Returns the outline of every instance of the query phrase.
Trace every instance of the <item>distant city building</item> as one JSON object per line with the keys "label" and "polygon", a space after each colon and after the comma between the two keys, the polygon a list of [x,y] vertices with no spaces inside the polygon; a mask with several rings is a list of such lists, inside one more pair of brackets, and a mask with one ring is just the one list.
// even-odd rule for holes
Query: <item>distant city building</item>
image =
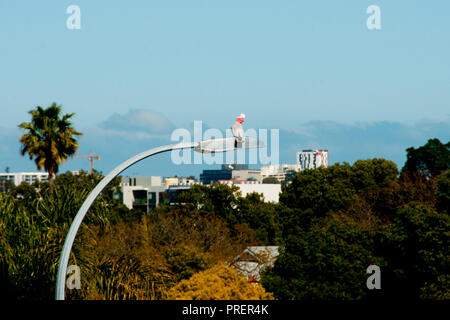
{"label": "distant city building", "polygon": [[235,170],[247,170],[249,169],[249,165],[247,164],[223,164],[222,167],[222,169]]}
{"label": "distant city building", "polygon": [[297,152],[297,164],[300,170],[311,169],[316,169],[320,167],[328,167],[328,150],[304,150],[301,152]]}
{"label": "distant city building", "polygon": [[141,210],[147,213],[152,210],[160,204],[164,203],[166,187],[162,185],[163,186],[150,186],[146,187],[140,186],[121,186],[121,194],[115,198],[121,199],[125,206],[126,206],[130,209],[136,209]]}
{"label": "distant city building", "polygon": [[211,170],[204,170],[200,175],[200,179],[201,183],[206,184],[210,184],[222,180],[230,180],[232,179],[247,180],[262,182],[261,170],[257,169],[250,169],[247,164],[223,164],[221,169]]}
{"label": "distant city building", "polygon": [[173,199],[178,191],[188,189],[198,182],[192,177],[168,177],[164,178],[164,183],[162,183],[163,180],[161,176],[136,177],[123,177],[121,185],[121,193],[116,195],[115,198],[121,200],[129,209],[139,209],[148,212],[152,210],[160,204],[170,204],[169,194]]}
{"label": "distant city building", "polygon": [[193,185],[197,183],[196,179],[193,177],[168,177],[164,178],[164,185],[168,187],[170,186],[187,185]]}
{"label": "distant city building", "polygon": [[232,178],[232,170],[229,169],[227,165],[222,165],[222,169],[215,169],[203,170],[203,171],[200,175],[199,181],[203,184],[208,185],[214,182],[216,182],[220,180],[228,180]]}
{"label": "distant city building", "polygon": [[263,166],[261,169],[261,175],[263,180],[270,177],[276,178],[279,182],[283,182],[290,173],[294,173],[299,172],[299,166],[296,164],[281,164],[279,165],[275,165]]}
{"label": "distant city building", "polygon": [[174,186],[179,184],[179,179],[176,177],[166,177],[168,178],[164,178],[164,185],[168,187],[169,186]]}
{"label": "distant city building", "polygon": [[279,195],[281,191],[281,184],[262,184],[259,182],[255,181],[232,179],[230,180],[220,180],[219,183],[230,185],[234,185],[238,187],[241,193],[242,197],[244,197],[253,192],[259,193],[263,195],[264,201],[268,202],[272,202],[279,203]]}
{"label": "distant city building", "polygon": [[[169,177],[163,178],[158,176],[156,177],[123,177],[121,184],[121,192],[115,193],[115,198],[121,200],[130,209],[139,209],[148,212],[161,204],[173,205],[180,204],[179,197],[182,193],[187,191],[194,185],[198,183],[194,177]],[[261,170],[249,169],[247,165],[223,165],[221,169],[217,170],[204,170],[200,176],[201,180],[204,184],[209,184],[212,182],[218,182],[230,185],[236,184],[239,188],[241,193],[244,197],[248,194],[254,192],[262,194],[266,202],[278,202],[281,189],[281,184],[262,184]]]}
{"label": "distant city building", "polygon": [[139,186],[144,187],[157,186],[161,186],[162,184],[162,177],[160,176],[135,176],[131,177],[125,176],[127,177],[122,177],[121,187],[122,186]]}
{"label": "distant city building", "polygon": [[122,177],[121,188],[121,193],[115,196],[119,199],[130,209],[139,209],[148,212],[152,210],[163,201],[166,186],[162,184],[162,176],[148,176],[140,177],[138,176],[126,177]]}
{"label": "distant city building", "polygon": [[2,186],[7,181],[11,181],[11,182],[14,186],[18,186],[19,185],[23,182],[25,182],[31,185],[32,184],[39,180],[39,181],[43,182],[48,180],[48,173],[44,172],[18,172],[14,173],[0,173],[0,182]]}
{"label": "distant city building", "polygon": [[278,203],[279,201],[279,195],[281,191],[281,185],[279,184],[250,184],[246,183],[244,184],[240,184],[236,185],[238,186],[243,197],[247,196],[249,194],[254,192],[262,194],[265,202],[271,202]]}
{"label": "distant city building", "polygon": [[262,181],[261,170],[257,169],[250,169],[246,168],[248,169],[233,169],[232,172],[232,179],[248,180],[253,181],[261,182]]}

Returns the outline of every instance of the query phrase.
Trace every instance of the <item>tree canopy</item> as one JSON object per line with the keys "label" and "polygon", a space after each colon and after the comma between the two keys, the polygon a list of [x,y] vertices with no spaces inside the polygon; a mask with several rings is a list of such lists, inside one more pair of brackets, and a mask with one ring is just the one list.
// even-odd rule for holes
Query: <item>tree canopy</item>
{"label": "tree canopy", "polygon": [[[449,172],[438,155],[427,158],[427,171],[433,174],[417,175],[417,167],[403,169],[400,175],[392,162],[382,159],[360,160],[351,165],[344,163],[314,170],[304,170],[295,176],[291,184],[286,186],[280,196],[281,205],[280,216],[283,227],[284,248],[272,268],[267,270],[262,277],[262,285],[278,299],[339,300],[419,298],[426,299],[448,299],[450,262],[449,241],[450,234],[449,205]],[[377,265],[381,268],[382,290],[369,291],[365,286],[366,268],[370,265]]]}
{"label": "tree canopy", "polygon": [[77,151],[78,147],[78,143],[75,137],[83,134],[76,131],[69,120],[74,114],[69,114],[61,115],[61,107],[54,103],[46,109],[39,106],[28,112],[32,117],[31,121],[20,124],[19,128],[24,129],[25,133],[19,140],[22,145],[21,152],[22,156],[28,153],[30,159],[34,159],[37,169],[41,170],[44,169],[49,175],[50,186],[52,184],[52,180],[55,174],[58,173],[59,165],[65,161]]}
{"label": "tree canopy", "polygon": [[450,169],[450,141],[445,144],[440,141],[441,140],[434,138],[436,139],[429,139],[426,144],[418,148],[411,147],[406,149],[407,155],[407,160],[404,166],[404,169],[412,172],[418,172],[421,174],[429,176],[435,176],[444,171]]}

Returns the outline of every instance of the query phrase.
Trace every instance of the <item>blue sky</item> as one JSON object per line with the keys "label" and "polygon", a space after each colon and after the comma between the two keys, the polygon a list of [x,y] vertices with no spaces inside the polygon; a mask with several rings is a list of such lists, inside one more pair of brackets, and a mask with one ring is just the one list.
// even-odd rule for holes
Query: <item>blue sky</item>
{"label": "blue sky", "polygon": [[[359,158],[382,157],[403,165],[406,147],[424,145],[428,138],[436,137],[446,142],[450,136],[450,2],[446,1],[319,1],[195,1],[0,1],[0,172],[8,165],[13,171],[33,170],[33,163],[18,154],[19,123],[30,120],[27,111],[38,105],[47,106],[54,101],[63,105],[63,112],[75,112],[74,126],[85,134],[80,140],[80,154],[87,154],[91,148],[103,157],[95,166],[105,172],[136,153],[167,141],[173,128],[191,127],[194,120],[203,120],[209,127],[228,128],[238,113],[247,113],[246,126],[253,128],[277,128],[281,130],[280,159],[284,162],[294,163],[296,150],[314,148],[330,149],[330,162],[352,162]],[[183,168],[168,164],[167,157],[162,156],[154,161],[134,167],[129,173],[145,175],[198,174],[200,167],[188,166]],[[72,3],[81,8],[81,30],[70,30],[66,28],[67,8]],[[366,8],[373,3],[381,8],[381,30],[368,30]],[[88,169],[88,161],[73,158],[61,170]],[[160,119],[165,126],[145,126],[145,120]]]}

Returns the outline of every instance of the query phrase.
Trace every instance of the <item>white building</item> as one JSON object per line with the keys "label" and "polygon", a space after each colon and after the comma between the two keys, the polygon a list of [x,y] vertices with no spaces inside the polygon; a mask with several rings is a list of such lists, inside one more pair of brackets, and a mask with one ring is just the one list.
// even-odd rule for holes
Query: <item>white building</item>
{"label": "white building", "polygon": [[118,196],[129,209],[141,209],[147,212],[158,206],[162,198],[162,194],[166,191],[167,187],[162,182],[162,176],[146,176],[142,177],[136,176],[132,177],[122,177],[121,188],[121,194]]}
{"label": "white building", "polygon": [[296,164],[282,164],[278,165],[273,165],[263,166],[261,169],[261,173],[262,179],[270,177],[273,177],[277,179],[281,182],[285,180],[286,176],[287,173],[292,172],[299,172],[300,170],[298,165]]}
{"label": "white building", "polygon": [[231,178],[234,179],[247,180],[252,181],[256,181],[261,182],[262,180],[261,171],[257,169],[246,169],[242,170],[232,170],[231,173]]}
{"label": "white building", "polygon": [[190,177],[167,177],[165,178],[164,179],[164,185],[168,187],[173,186],[178,186],[193,185],[197,183],[197,182],[194,178]]}
{"label": "white building", "polygon": [[262,184],[256,181],[250,181],[228,180],[220,180],[219,182],[224,184],[237,186],[240,190],[242,197],[244,197],[249,194],[254,192],[262,194],[266,202],[272,202],[279,203],[279,195],[281,191],[281,184]]}
{"label": "white building", "polygon": [[25,182],[29,184],[33,184],[38,180],[42,182],[48,180],[48,173],[44,172],[17,172],[15,173],[0,173],[0,180],[1,181],[3,186],[3,182],[7,181],[11,181],[14,186],[18,186],[19,185],[23,182]]}
{"label": "white building", "polygon": [[166,191],[166,186],[163,185],[159,186],[149,186],[145,187],[141,186],[121,186],[121,195],[123,203],[126,206],[130,209],[140,209],[145,212],[149,212],[161,203],[163,198],[163,195]]}
{"label": "white building", "polygon": [[304,150],[301,152],[297,152],[297,164],[300,170],[311,169],[316,169],[320,167],[328,167],[328,150]]}
{"label": "white building", "polygon": [[162,177],[160,176],[146,176],[140,177],[138,176],[134,177],[130,177],[126,176],[128,177],[122,177],[121,187],[122,186],[137,186],[144,187],[157,186],[161,186],[162,184]]}

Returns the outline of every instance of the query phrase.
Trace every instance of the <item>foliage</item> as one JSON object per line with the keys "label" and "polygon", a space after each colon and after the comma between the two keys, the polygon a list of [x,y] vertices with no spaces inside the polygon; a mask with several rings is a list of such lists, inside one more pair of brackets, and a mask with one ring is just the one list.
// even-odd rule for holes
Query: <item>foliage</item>
{"label": "foliage", "polygon": [[50,227],[41,221],[42,213],[38,211],[35,215],[31,215],[26,211],[11,198],[0,193],[0,264],[1,276],[0,283],[1,291],[0,296],[7,299],[15,298],[30,299],[51,299],[53,294],[48,289],[54,285],[53,276],[56,270],[62,243],[62,236],[61,231]]}
{"label": "foliage", "polygon": [[352,186],[360,193],[375,189],[379,189],[388,186],[390,182],[394,181],[398,175],[398,169],[394,162],[383,159],[376,159],[364,160],[359,160],[354,163],[351,168],[352,174]]}
{"label": "foliage", "polygon": [[314,223],[308,230],[289,236],[284,249],[276,261],[274,267],[263,274],[262,283],[266,290],[274,293],[275,297],[282,299],[310,300],[323,299],[327,300],[334,299],[362,299],[367,292],[364,285],[367,276],[365,272],[368,265],[374,264],[384,266],[383,260],[373,255],[374,241],[374,233],[370,230],[361,228],[356,222],[337,216],[332,216],[322,223]]}
{"label": "foliage", "polygon": [[197,211],[201,214],[209,214],[213,212],[216,215],[222,218],[231,225],[236,223],[234,212],[234,209],[237,204],[238,198],[240,194],[237,186],[229,186],[219,183],[213,183],[211,186],[195,185],[190,188],[187,192],[182,193],[179,199],[179,203],[183,203],[184,209]]}
{"label": "foliage", "polygon": [[418,203],[413,202],[403,208],[399,208],[393,223],[382,228],[383,235],[380,240],[378,251],[385,257],[387,264],[385,271],[385,293],[393,297],[400,296],[404,298],[431,298],[431,291],[435,294],[434,298],[441,298],[448,294],[447,290],[437,290],[439,286],[443,289],[443,285],[448,283],[448,277],[450,269],[450,250],[448,245],[450,241],[450,215],[438,213],[433,209]]}
{"label": "foliage", "polygon": [[170,300],[270,300],[274,298],[271,294],[266,292],[262,286],[249,284],[244,277],[238,274],[236,270],[223,264],[218,264],[210,269],[196,273],[192,277],[187,280],[183,280],[170,290],[167,297]]}
{"label": "foliage", "polygon": [[[448,299],[449,280],[449,232],[450,228],[448,212],[449,203],[448,172],[443,173],[437,177],[431,177],[403,170],[399,177],[394,163],[381,159],[359,160],[351,166],[347,164],[336,164],[330,167],[304,171],[298,174],[280,195],[280,217],[283,227],[284,248],[272,268],[267,270],[262,277],[262,285],[280,299],[341,299],[397,298],[401,297],[431,299]],[[373,264],[380,266],[382,273],[382,290],[376,293],[365,288],[366,268]]]}
{"label": "foliage", "polygon": [[264,202],[263,195],[256,193],[251,193],[239,199],[235,211],[235,218],[237,223],[241,225],[246,224],[253,230],[257,242],[262,245],[270,245],[281,244],[282,240],[282,228],[278,212],[279,208],[278,204]]}
{"label": "foliage", "polygon": [[418,172],[423,175],[429,176],[435,176],[444,171],[450,169],[450,142],[443,144],[440,140],[435,138],[436,139],[429,139],[425,145],[416,149],[413,147],[406,149],[407,153],[407,160],[404,166],[403,170],[414,172]]}
{"label": "foliage", "polygon": [[177,207],[185,214],[191,215],[194,214],[207,215],[212,213],[219,218],[222,219],[231,230],[233,236],[237,236],[240,232],[246,229],[250,231],[253,235],[248,235],[255,238],[255,243],[267,245],[275,244],[280,242],[281,234],[281,228],[278,213],[278,208],[276,204],[265,202],[261,194],[253,193],[249,194],[245,197],[242,197],[237,186],[230,186],[214,182],[211,186],[195,185],[181,195],[178,201],[184,204]]}
{"label": "foliage", "polygon": [[[88,175],[82,172],[78,177],[68,173],[59,176],[55,179],[53,191],[49,187],[49,183],[38,183],[32,186],[24,184],[13,188],[6,194],[0,193],[0,286],[1,290],[0,295],[10,299],[50,299],[54,298],[55,276],[64,239],[72,220],[82,203],[93,187],[102,177],[98,175]],[[121,221],[120,213],[126,210],[129,216],[133,214],[122,204],[110,198],[110,195],[106,192],[96,200],[87,215],[85,221],[88,225],[97,226],[103,230]],[[88,243],[93,239],[85,224],[76,239],[71,256],[71,263],[78,256],[79,260],[83,262],[84,257],[89,256],[81,244]],[[89,270],[91,262],[83,265],[83,270]]]}
{"label": "foliage", "polygon": [[436,200],[436,207],[439,212],[445,212],[450,215],[450,170],[446,170],[441,176],[440,175],[437,181]]}
{"label": "foliage", "polygon": [[195,273],[199,271],[204,270],[211,266],[213,259],[210,254],[203,252],[198,248],[194,246],[184,245],[179,245],[181,246],[167,248],[165,252],[165,257],[169,265],[172,272],[176,277],[176,282],[191,277]]}
{"label": "foliage", "polygon": [[[346,209],[356,198],[357,194],[356,190],[352,186],[352,177],[351,166],[346,163],[342,165],[338,163],[327,168],[309,169],[303,171],[295,176],[290,184],[285,187],[280,195],[280,203],[288,210],[282,210],[281,213],[287,229],[298,226],[306,228],[312,224],[314,220],[325,218],[333,212]],[[288,232],[296,233],[295,229]]]}
{"label": "foliage", "polygon": [[69,120],[74,114],[66,114],[61,116],[61,107],[54,103],[51,106],[45,109],[39,106],[34,110],[29,111],[32,117],[31,122],[21,124],[18,126],[27,132],[19,139],[22,145],[21,154],[24,155],[28,153],[30,160],[34,158],[38,170],[45,169],[49,174],[50,187],[52,183],[53,176],[58,172],[59,165],[75,153],[78,148],[78,143],[74,137],[82,135],[73,128],[72,124]]}

